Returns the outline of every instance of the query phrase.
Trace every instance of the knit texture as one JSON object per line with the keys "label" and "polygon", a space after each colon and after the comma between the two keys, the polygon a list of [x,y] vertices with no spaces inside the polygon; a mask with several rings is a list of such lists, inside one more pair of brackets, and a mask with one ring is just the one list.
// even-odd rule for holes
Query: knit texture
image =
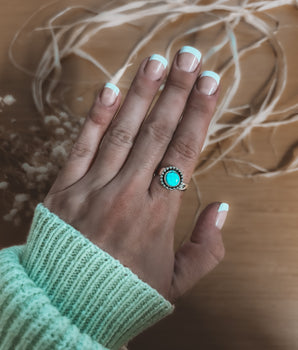
{"label": "knit texture", "polygon": [[25,246],[15,246],[0,251],[0,350],[75,350],[107,350],[103,346],[86,334],[82,333],[67,317],[61,315],[58,309],[52,305],[50,300],[44,291],[40,288],[28,277],[27,273],[21,264],[20,259],[24,250]]}
{"label": "knit texture", "polygon": [[[47,349],[118,349],[135,336],[164,317],[173,312],[174,306],[155,290],[117,260],[85,238],[82,234],[39,203],[36,207],[26,246],[13,247],[2,250],[0,256],[0,349]],[[69,344],[73,339],[77,339],[74,346]],[[43,341],[50,345],[44,346]]]}

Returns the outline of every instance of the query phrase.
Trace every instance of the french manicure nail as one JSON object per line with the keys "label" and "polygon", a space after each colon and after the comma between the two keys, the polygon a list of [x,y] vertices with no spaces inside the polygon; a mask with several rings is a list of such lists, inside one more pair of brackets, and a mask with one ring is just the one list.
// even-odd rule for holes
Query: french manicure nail
{"label": "french manicure nail", "polygon": [[168,64],[167,59],[162,56],[157,54],[153,54],[149,59],[144,69],[146,75],[147,75],[153,80],[159,80],[162,76],[164,71]]}
{"label": "french manicure nail", "polygon": [[198,90],[203,94],[207,95],[211,95],[215,93],[219,84],[220,80],[220,76],[216,73],[212,71],[204,71],[200,76],[197,85]]}
{"label": "french manicure nail", "polygon": [[100,97],[102,104],[106,106],[110,106],[114,104],[118,95],[119,95],[119,88],[115,85],[111,83],[106,83]]}
{"label": "french manicure nail", "polygon": [[218,209],[218,212],[216,220],[216,227],[220,228],[221,230],[225,222],[229,208],[229,204],[225,203],[221,203]]}
{"label": "french manicure nail", "polygon": [[191,72],[195,71],[201,59],[201,55],[200,51],[193,47],[189,46],[183,46],[180,50],[177,59],[177,63],[180,69],[185,70],[183,71]]}

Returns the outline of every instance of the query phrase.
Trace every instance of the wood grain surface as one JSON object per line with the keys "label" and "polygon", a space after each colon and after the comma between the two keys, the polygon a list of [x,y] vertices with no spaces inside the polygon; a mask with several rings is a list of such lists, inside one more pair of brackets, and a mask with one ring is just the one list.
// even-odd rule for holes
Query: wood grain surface
{"label": "wood grain surface", "polygon": [[[131,350],[143,349],[186,350],[190,349],[211,350],[294,350],[298,348],[298,174],[294,173],[281,177],[264,179],[247,179],[230,176],[226,170],[227,164],[220,163],[209,172],[197,178],[201,193],[201,203],[199,203],[193,183],[186,193],[176,229],[176,245],[191,231],[194,217],[198,205],[202,208],[211,201],[227,201],[230,205],[230,211],[223,232],[226,254],[224,261],[211,273],[200,281],[194,288],[177,303],[175,313],[134,339],[130,346]],[[0,124],[25,134],[30,138],[35,135],[27,129],[31,122],[40,118],[33,103],[31,92],[31,78],[13,66],[8,57],[8,47],[14,35],[23,23],[42,3],[38,0],[0,0],[0,97],[11,93],[18,102],[0,112]],[[298,102],[298,10],[293,6],[285,6],[270,13],[280,21],[280,30],[277,34],[287,55],[288,71],[288,84],[281,102],[283,108]],[[297,123],[279,129],[274,136],[275,154],[271,148],[272,134],[263,130],[256,130],[253,136],[254,157],[258,160],[258,164],[276,165],[290,145],[297,143],[298,127]],[[20,226],[17,227],[1,218],[11,206],[13,198],[8,189],[0,192],[0,227],[2,247],[24,243],[33,216],[24,218]],[[36,61],[40,47],[45,43],[41,41],[31,42],[25,41],[18,46],[18,58],[22,64],[28,67]],[[257,64],[244,83],[239,98],[245,99],[246,93],[252,89],[259,73]],[[1,176],[5,174],[8,168],[13,169],[20,160],[12,157],[9,164],[0,158]],[[94,95],[95,82],[91,87],[82,110],[86,112]],[[78,81],[84,78],[84,72],[79,66],[75,77]],[[260,65],[266,63],[268,56],[258,55]],[[26,145],[24,145],[24,154],[21,161],[26,161]],[[111,62],[117,64],[117,58],[113,57]],[[14,179],[10,176],[10,182],[14,184]],[[297,27],[286,27],[291,24]],[[99,81],[98,87],[104,82]]]}

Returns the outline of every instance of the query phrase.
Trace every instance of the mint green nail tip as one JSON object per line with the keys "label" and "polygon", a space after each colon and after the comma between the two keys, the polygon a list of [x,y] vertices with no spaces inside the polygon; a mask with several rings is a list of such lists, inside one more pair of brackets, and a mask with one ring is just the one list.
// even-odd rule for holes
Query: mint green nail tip
{"label": "mint green nail tip", "polygon": [[224,211],[228,211],[229,209],[229,204],[225,203],[221,203],[218,209],[218,212]]}
{"label": "mint green nail tip", "polygon": [[201,57],[202,56],[200,51],[193,47],[189,46],[184,46],[180,49],[179,53],[190,53],[194,55],[198,60],[200,63]]}
{"label": "mint green nail tip", "polygon": [[117,97],[120,91],[119,88],[115,85],[109,82],[105,84],[105,87],[109,88],[115,92],[115,93]]}
{"label": "mint green nail tip", "polygon": [[203,73],[202,71],[201,77],[207,76],[211,77],[216,80],[217,85],[219,85],[220,80],[220,76],[216,73],[212,71],[204,71]]}
{"label": "mint green nail tip", "polygon": [[153,54],[150,58],[149,60],[156,60],[162,63],[165,69],[167,67],[168,63],[167,59],[162,56],[158,54]]}

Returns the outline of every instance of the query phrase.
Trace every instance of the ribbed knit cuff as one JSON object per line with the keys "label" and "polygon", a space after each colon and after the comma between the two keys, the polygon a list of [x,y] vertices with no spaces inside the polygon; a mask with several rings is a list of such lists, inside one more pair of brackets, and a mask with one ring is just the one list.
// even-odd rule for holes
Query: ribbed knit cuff
{"label": "ribbed knit cuff", "polygon": [[22,259],[22,263],[31,279],[46,292],[51,301],[59,310],[62,315],[67,317],[84,333],[88,334],[104,346],[111,349],[118,349],[135,336],[164,317],[173,312],[174,306],[149,285],[141,280],[129,269],[125,267],[116,259],[95,245],[78,231],[51,212],[40,202],[36,207],[27,242]]}
{"label": "ribbed knit cuff", "polygon": [[88,335],[83,333],[66,317],[61,315],[58,309],[54,307],[43,289],[36,286],[34,282],[29,278],[24,268],[20,263],[20,259],[26,246],[14,246],[0,250],[0,350],[42,350],[46,349],[55,350],[109,350]]}

